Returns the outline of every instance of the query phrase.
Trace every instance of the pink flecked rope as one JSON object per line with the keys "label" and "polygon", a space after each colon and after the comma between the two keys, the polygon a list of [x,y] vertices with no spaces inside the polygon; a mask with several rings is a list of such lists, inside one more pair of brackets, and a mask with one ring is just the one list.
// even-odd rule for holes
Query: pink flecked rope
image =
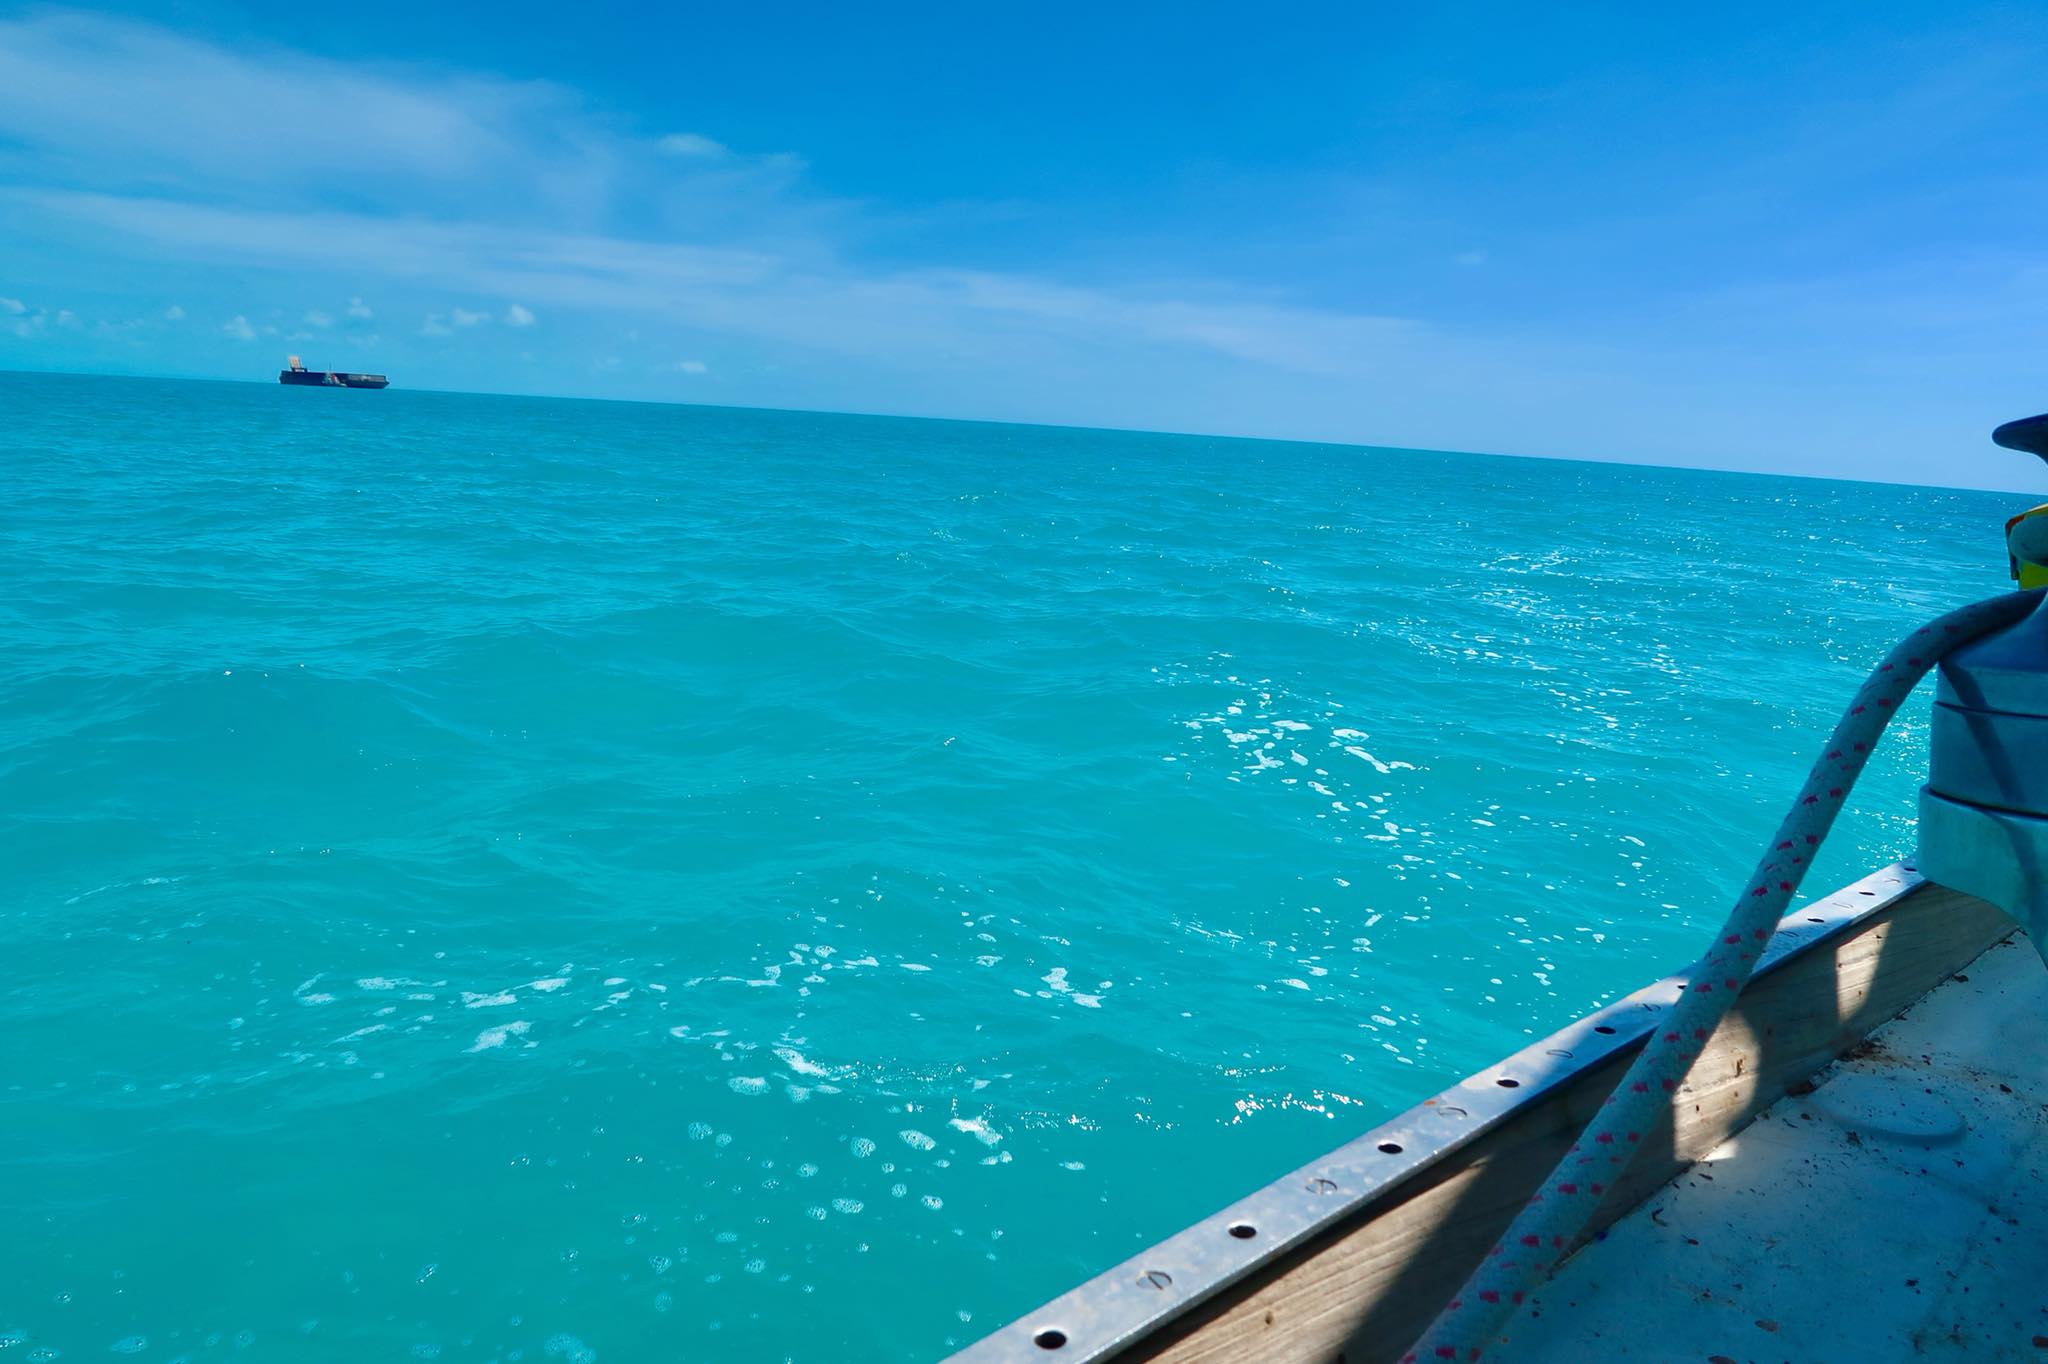
{"label": "pink flecked rope", "polygon": [[1623,1172],[1644,1134],[1656,1127],[1704,1044],[1732,1006],[1887,723],[1916,683],[1948,652],[1980,636],[2017,622],[2042,602],[2041,589],[1981,601],[1938,618],[1893,648],[1859,690],[1706,956],[1696,964],[1665,1026],[1650,1038],[1593,1121],[1414,1347],[1402,1357],[1402,1364],[1480,1359],[1528,1292],[1545,1280],[1592,1215],[1605,1189]]}

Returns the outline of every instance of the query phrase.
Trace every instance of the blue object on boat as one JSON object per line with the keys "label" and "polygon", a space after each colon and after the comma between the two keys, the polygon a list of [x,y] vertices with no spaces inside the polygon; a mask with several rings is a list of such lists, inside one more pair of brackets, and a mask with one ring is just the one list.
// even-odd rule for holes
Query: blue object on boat
{"label": "blue object on boat", "polygon": [[[1920,797],[1920,870],[1932,880],[1996,904],[2026,928],[2037,949],[2048,959],[2048,598],[2014,625],[1956,650],[1941,663],[1930,737],[1930,772]],[[1993,437],[1999,444],[2048,456],[2048,415],[2005,425]]]}

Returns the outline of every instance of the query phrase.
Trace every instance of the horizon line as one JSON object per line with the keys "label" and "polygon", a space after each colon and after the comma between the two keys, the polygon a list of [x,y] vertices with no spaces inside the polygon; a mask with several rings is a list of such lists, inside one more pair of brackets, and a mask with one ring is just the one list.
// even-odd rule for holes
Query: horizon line
{"label": "horizon line", "polygon": [[[1595,457],[1377,444],[1367,442],[1221,432],[1002,419],[915,413],[717,403],[679,399],[609,397],[524,391],[412,388],[394,384],[380,392],[697,408],[710,410],[935,422],[1205,440],[1231,440],[1275,444],[1558,463],[1645,470],[1963,492],[1977,492],[2048,501],[2048,492],[1982,486],[1835,476],[1675,463],[1656,463]],[[273,381],[219,376],[82,370],[0,368],[0,375],[32,375],[74,378],[127,379],[185,383],[200,382],[281,387]]]}

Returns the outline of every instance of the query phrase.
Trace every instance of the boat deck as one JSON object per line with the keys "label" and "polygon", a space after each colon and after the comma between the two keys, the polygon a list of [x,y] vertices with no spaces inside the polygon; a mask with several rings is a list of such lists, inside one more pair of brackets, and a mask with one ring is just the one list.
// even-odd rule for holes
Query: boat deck
{"label": "boat deck", "polygon": [[1487,1357],[1522,1364],[1598,1359],[1747,1364],[1752,1361],[2048,1360],[2048,971],[2025,938],[2016,935],[1991,949],[1817,1077],[1810,1091],[1785,1097],[1574,1255],[1509,1327],[1510,1342]]}

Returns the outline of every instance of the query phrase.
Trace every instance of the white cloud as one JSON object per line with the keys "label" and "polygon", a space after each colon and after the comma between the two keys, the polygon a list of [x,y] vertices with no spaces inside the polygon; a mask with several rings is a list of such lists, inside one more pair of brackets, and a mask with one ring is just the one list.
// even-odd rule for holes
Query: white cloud
{"label": "white cloud", "polygon": [[1458,253],[1453,259],[1457,265],[1469,267],[1475,267],[1485,264],[1489,257],[1488,251],[1481,249],[1475,249]]}
{"label": "white cloud", "polygon": [[683,132],[669,134],[659,139],[657,146],[664,152],[671,156],[700,159],[717,159],[728,155],[728,147],[710,138],[699,134]]}
{"label": "white cloud", "polygon": [[55,319],[58,326],[68,329],[77,330],[82,326],[78,318],[71,310],[63,309],[58,312]]}
{"label": "white cloud", "polygon": [[534,313],[520,304],[514,303],[507,307],[503,319],[506,325],[517,327],[528,327],[535,324],[536,318]]}
{"label": "white cloud", "polygon": [[427,218],[499,210],[511,217],[589,221],[593,209],[757,233],[771,220],[800,226],[813,207],[780,198],[803,167],[797,157],[738,155],[699,133],[653,138],[622,133],[616,115],[561,84],[455,70],[338,61],[290,50],[217,44],[147,23],[59,9],[0,21],[0,146],[7,152],[6,181],[114,190],[145,183],[175,186],[213,203],[287,203],[295,193],[311,198],[342,181],[370,213]]}
{"label": "white cloud", "polygon": [[256,340],[257,333],[244,315],[238,314],[222,326],[222,331],[238,341],[248,342]]}
{"label": "white cloud", "polygon": [[358,319],[369,319],[374,315],[371,309],[360,296],[351,298],[348,307],[344,310],[347,317]]}
{"label": "white cloud", "polygon": [[334,320],[332,315],[318,309],[307,311],[302,320],[308,325],[324,329],[332,326]]}
{"label": "white cloud", "polygon": [[491,315],[486,312],[471,310],[456,306],[447,313],[433,312],[427,314],[420,330],[422,336],[439,337],[451,335],[458,329],[472,328],[492,321]]}
{"label": "white cloud", "polygon": [[503,171],[531,153],[536,187],[557,193],[589,178],[572,163],[581,136],[578,97],[556,85],[441,73],[427,78],[272,49],[245,54],[151,25],[58,10],[0,24],[0,137],[92,178],[125,176],[137,164],[148,166],[154,178],[276,190],[291,185],[316,186],[338,173],[362,172],[352,184],[364,196],[439,194],[458,201],[481,172]]}
{"label": "white cloud", "polygon": [[702,375],[708,371],[708,366],[700,360],[686,359],[675,362],[673,368],[683,373],[693,375]]}
{"label": "white cloud", "polygon": [[8,297],[0,297],[0,313],[5,313],[13,315],[19,315],[27,312],[27,307],[21,300]]}
{"label": "white cloud", "polygon": [[[292,214],[73,192],[0,189],[0,202],[23,202],[68,219],[142,239],[192,260],[303,273],[337,257],[377,261],[387,272],[429,285],[584,309],[601,309],[862,357],[885,352],[907,370],[926,363],[1002,365],[1022,348],[1070,347],[1076,356],[1105,347],[1164,347],[1325,377],[1386,379],[1386,366],[1398,361],[1407,375],[1443,361],[1441,340],[1401,319],[1318,310],[1218,291],[1206,299],[1081,287],[1023,275],[941,268],[862,271],[833,258],[471,222],[434,223],[334,213]],[[488,320],[488,314],[459,309],[428,314],[420,334],[435,337]]]}
{"label": "white cloud", "polygon": [[163,316],[164,320],[172,322],[183,320],[186,315],[185,311],[180,305],[174,304],[165,310]]}

